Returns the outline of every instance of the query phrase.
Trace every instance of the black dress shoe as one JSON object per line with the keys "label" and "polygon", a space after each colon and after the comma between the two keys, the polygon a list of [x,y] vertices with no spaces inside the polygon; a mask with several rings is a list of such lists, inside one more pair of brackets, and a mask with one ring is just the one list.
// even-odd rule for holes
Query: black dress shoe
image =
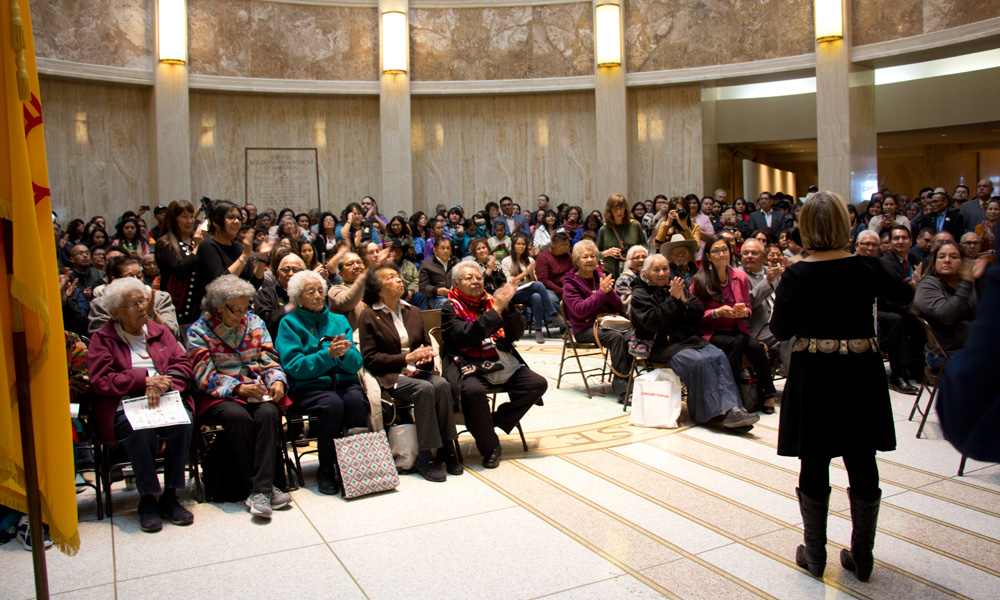
{"label": "black dress shoe", "polygon": [[335,495],[338,491],[338,486],[334,478],[331,470],[321,469],[318,474],[318,490],[322,493],[328,495]]}
{"label": "black dress shoe", "polygon": [[435,463],[417,461],[414,465],[414,469],[427,480],[434,482],[442,482],[446,481],[447,477],[444,470],[443,470]]}
{"label": "black dress shoe", "polygon": [[900,378],[893,378],[889,380],[889,388],[899,393],[911,395],[916,395],[918,392],[918,388],[906,381]]}
{"label": "black dress shoe", "polygon": [[501,454],[501,447],[498,445],[492,450],[488,456],[484,458],[482,463],[485,468],[491,469],[496,468],[499,466]]}
{"label": "black dress shoe", "polygon": [[762,413],[767,414],[774,414],[775,412],[775,408],[772,404],[772,406],[763,405],[760,409]]}

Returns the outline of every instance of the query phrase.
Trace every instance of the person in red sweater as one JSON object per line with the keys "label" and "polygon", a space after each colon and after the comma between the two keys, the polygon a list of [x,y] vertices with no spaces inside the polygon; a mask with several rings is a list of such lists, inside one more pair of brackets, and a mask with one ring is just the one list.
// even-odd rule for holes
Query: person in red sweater
{"label": "person in red sweater", "polygon": [[566,233],[561,231],[552,235],[550,247],[537,256],[535,266],[535,274],[537,278],[546,288],[554,306],[558,305],[563,295],[562,277],[573,269],[572,257],[569,252],[570,248],[570,240]]}

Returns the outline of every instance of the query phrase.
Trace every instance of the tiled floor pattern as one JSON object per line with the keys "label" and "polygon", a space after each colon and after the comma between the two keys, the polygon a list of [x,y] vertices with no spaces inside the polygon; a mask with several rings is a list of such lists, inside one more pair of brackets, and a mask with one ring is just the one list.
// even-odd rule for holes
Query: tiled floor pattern
{"label": "tiled floor pattern", "polygon": [[[892,394],[899,450],[879,456],[883,498],[876,548],[877,567],[870,583],[862,584],[840,567],[837,554],[850,541],[850,515],[846,496],[847,474],[839,460],[831,468],[832,493],[826,578],[816,579],[794,565],[794,550],[803,535],[795,496],[798,461],[775,455],[778,415],[765,416],[749,435],[736,436],[684,422],[675,431],[632,428],[616,403],[603,395],[588,400],[577,375],[555,388],[559,346],[551,342],[541,347],[523,344],[530,365],[550,379],[545,406],[534,409],[524,421],[530,451],[522,452],[517,434],[504,438],[505,459],[497,470],[484,470],[467,434],[463,439],[468,471],[439,485],[405,475],[397,491],[351,501],[319,494],[313,485],[293,492],[293,508],[278,512],[270,525],[252,521],[242,504],[189,504],[197,519],[188,529],[167,525],[153,536],[138,531],[134,492],[115,489],[115,518],[96,521],[92,491],[80,495],[82,548],[77,558],[47,552],[51,590],[59,598],[315,597],[320,598],[561,598],[775,598],[1000,598],[1000,466],[969,461],[965,477],[955,477],[960,456],[941,437],[933,415],[923,440],[914,439],[917,424],[906,421],[913,397]],[[30,555],[12,542],[0,548],[0,599],[33,597]],[[314,484],[315,463],[307,457],[307,484]],[[845,434],[849,433],[851,416],[844,415]],[[608,393],[608,385],[596,384],[598,393]]]}

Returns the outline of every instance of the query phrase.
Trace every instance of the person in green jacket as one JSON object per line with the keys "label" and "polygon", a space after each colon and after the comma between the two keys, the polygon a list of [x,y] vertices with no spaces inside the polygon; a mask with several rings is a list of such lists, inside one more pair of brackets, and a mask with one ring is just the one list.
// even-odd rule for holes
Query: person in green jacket
{"label": "person in green jacket", "polygon": [[345,316],[329,311],[325,304],[327,282],[314,271],[303,271],[290,278],[288,285],[289,302],[295,309],[281,320],[275,343],[290,387],[289,392],[293,411],[318,417],[315,427],[318,444],[319,470],[318,475],[319,491],[326,494],[336,494],[333,439],[349,429],[368,426],[369,404],[358,379],[358,372],[362,366],[362,356],[353,342],[353,332]]}
{"label": "person in green jacket", "polygon": [[629,248],[636,245],[646,246],[646,237],[640,222],[633,219],[624,195],[615,193],[611,195],[607,200],[605,212],[605,222],[598,232],[597,245],[602,257],[604,271],[605,275],[611,274],[616,281],[624,270],[626,253]]}

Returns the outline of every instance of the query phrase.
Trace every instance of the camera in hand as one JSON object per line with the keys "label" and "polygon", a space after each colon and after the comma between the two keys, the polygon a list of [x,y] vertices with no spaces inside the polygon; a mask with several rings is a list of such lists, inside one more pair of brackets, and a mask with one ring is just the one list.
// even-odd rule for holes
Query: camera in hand
{"label": "camera in hand", "polygon": [[688,211],[684,209],[678,209],[677,212],[677,218],[681,220],[686,220],[688,217]]}

